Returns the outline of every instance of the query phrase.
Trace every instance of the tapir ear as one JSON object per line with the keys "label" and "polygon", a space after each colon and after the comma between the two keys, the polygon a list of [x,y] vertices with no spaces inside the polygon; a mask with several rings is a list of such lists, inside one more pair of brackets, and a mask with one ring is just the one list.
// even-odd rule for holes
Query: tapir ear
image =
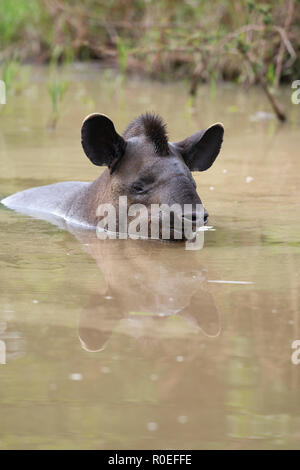
{"label": "tapir ear", "polygon": [[102,114],[95,113],[86,117],[82,124],[81,137],[82,146],[87,156],[95,165],[102,166],[108,166],[112,172],[124,154],[126,145],[126,141],[116,132],[113,122],[106,116]]}
{"label": "tapir ear", "polygon": [[205,171],[212,165],[220,151],[223,139],[224,131],[224,126],[220,123],[216,123],[207,129],[200,131],[181,141],[175,144],[176,148],[180,151],[188,167],[192,171]]}

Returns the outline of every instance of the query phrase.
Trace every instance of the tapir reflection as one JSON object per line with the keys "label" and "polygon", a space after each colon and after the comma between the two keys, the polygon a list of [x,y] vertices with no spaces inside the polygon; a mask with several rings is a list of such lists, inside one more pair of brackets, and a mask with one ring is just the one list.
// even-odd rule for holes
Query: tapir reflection
{"label": "tapir reflection", "polygon": [[121,324],[126,333],[143,340],[158,335],[163,331],[167,331],[167,323],[171,316],[176,316],[181,318],[193,328],[208,336],[217,336],[220,331],[219,315],[206,280],[207,273],[200,263],[201,257],[199,252],[185,250],[185,244],[173,244],[154,241],[130,240],[99,240],[93,232],[72,231],[83,247],[95,260],[105,278],[105,288],[100,292],[94,293],[80,315],[78,332],[80,341],[85,350],[93,352],[100,351],[104,349],[113,331]]}

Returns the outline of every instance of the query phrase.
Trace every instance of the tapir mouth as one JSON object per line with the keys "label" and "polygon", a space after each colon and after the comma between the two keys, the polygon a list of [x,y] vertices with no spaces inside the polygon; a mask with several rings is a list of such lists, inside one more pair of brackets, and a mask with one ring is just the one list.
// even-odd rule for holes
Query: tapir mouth
{"label": "tapir mouth", "polygon": [[109,230],[109,222],[107,228],[105,219],[100,219],[99,224],[104,220],[105,224],[99,226],[99,237],[103,232],[103,228],[106,233],[115,233],[122,234],[122,238],[127,232],[130,238],[137,238],[171,240],[177,240],[186,241],[193,240],[200,228],[207,224],[208,218],[208,212],[201,206],[195,210],[188,212],[177,208],[170,211],[164,210],[154,213],[148,211],[140,217],[132,216],[125,213],[128,222],[124,225],[124,220],[119,217],[114,226],[114,230]]}
{"label": "tapir mouth", "polygon": [[175,240],[177,239],[185,241],[190,240],[194,238],[196,233],[199,229],[201,227],[207,223],[208,219],[208,215],[207,211],[202,212],[193,212],[189,214],[184,214],[179,220],[175,221],[174,216],[170,221],[170,240]]}

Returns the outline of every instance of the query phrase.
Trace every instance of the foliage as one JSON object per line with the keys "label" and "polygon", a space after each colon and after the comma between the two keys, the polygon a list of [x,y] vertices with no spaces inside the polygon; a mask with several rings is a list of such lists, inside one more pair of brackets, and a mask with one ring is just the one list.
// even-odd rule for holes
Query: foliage
{"label": "foliage", "polygon": [[50,69],[50,80],[48,84],[48,91],[52,105],[52,115],[49,126],[51,129],[55,128],[60,115],[60,106],[62,102],[69,87],[69,81],[63,78],[63,70],[58,70],[57,64],[58,58],[60,54],[60,48],[54,48],[53,55],[51,60]]}
{"label": "foliage", "polygon": [[200,80],[211,81],[211,75],[216,79],[226,79],[252,83],[257,80],[252,69],[245,61],[241,60],[237,44],[243,42],[244,48],[248,48],[257,63],[262,67],[275,87],[281,80],[290,80],[299,77],[300,67],[298,55],[300,47],[299,21],[300,17],[299,1],[291,0],[257,2],[252,0],[217,0],[213,2],[206,0],[173,1],[135,0],[126,3],[122,0],[87,0],[83,3],[72,0],[19,0],[15,2],[2,0],[0,7],[0,42],[3,46],[2,57],[10,55],[12,48],[19,47],[22,58],[33,58],[39,61],[50,61],[54,47],[59,47],[61,51],[59,60],[71,54],[75,59],[96,59],[117,62],[123,72],[127,70],[143,70],[161,78],[199,75]]}
{"label": "foliage", "polygon": [[[29,60],[52,63],[55,52],[57,65],[72,60],[96,60],[119,67],[123,76],[130,72],[146,73],[161,80],[184,79],[190,80],[190,94],[195,96],[199,82],[209,82],[212,99],[219,80],[228,80],[248,85],[259,83],[278,118],[284,122],[286,116],[274,97],[280,83],[298,79],[300,75],[300,5],[298,0],[268,0],[264,2],[249,0],[190,0],[183,2],[176,0],[159,1],[149,0],[134,0],[128,3],[121,0],[87,0],[83,3],[75,0],[38,0],[12,2],[8,0],[2,0],[0,7],[0,42],[3,46],[0,52],[0,61],[11,61],[17,47],[19,60]],[[58,107],[66,92],[68,84],[59,79],[57,72],[49,85],[49,92],[53,108],[54,126],[58,117]]]}

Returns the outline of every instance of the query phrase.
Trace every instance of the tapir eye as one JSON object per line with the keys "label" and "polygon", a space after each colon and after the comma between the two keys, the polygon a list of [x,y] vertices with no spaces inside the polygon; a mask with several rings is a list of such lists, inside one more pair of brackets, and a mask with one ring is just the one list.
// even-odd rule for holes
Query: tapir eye
{"label": "tapir eye", "polygon": [[131,186],[131,191],[134,193],[142,193],[146,190],[145,189],[144,185],[140,182],[134,182]]}

